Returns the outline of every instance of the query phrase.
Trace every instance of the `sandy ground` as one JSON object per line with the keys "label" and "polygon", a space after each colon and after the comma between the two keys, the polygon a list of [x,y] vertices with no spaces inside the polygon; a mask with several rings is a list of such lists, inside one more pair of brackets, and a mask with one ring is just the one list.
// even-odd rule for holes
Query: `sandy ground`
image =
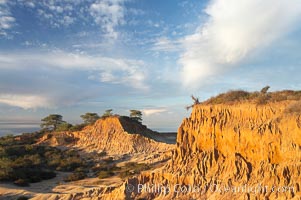
{"label": "sandy ground", "polygon": [[[102,188],[107,188],[119,186],[124,182],[117,176],[114,176],[106,179],[92,178],[87,178],[83,180],[71,182],[67,183],[63,181],[64,177],[71,173],[61,172],[57,172],[57,176],[55,178],[37,183],[31,183],[29,187],[19,187],[11,183],[0,183],[0,200],[8,200],[12,199],[16,200],[20,196],[25,196],[30,197],[33,199],[41,200],[62,199],[57,196],[64,195],[68,199],[72,199],[72,194],[83,193],[93,190]],[[130,162],[135,162],[152,164],[156,168],[162,166],[168,159],[168,154],[161,152],[156,152],[147,155],[142,153],[137,154],[125,155],[121,156],[117,155],[113,157],[117,160],[117,166],[124,166],[125,163]]]}
{"label": "sandy ground", "polygon": [[57,172],[57,176],[54,178],[49,180],[45,180],[41,182],[35,183],[31,183],[29,187],[20,187],[15,185],[11,183],[1,183],[0,186],[0,199],[16,199],[17,196],[22,196],[22,195],[30,197],[34,196],[35,194],[42,193],[49,193],[53,192],[53,188],[54,188],[58,185],[63,182],[63,178],[69,174],[71,173],[59,172]]}

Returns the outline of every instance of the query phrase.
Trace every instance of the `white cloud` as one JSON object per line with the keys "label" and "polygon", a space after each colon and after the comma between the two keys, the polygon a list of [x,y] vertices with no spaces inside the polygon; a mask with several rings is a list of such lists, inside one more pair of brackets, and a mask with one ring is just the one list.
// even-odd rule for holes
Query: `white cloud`
{"label": "white cloud", "polygon": [[41,19],[46,21],[53,27],[58,28],[62,26],[67,27],[76,23],[77,22],[81,22],[83,25],[87,22],[100,26],[100,29],[104,35],[111,39],[116,39],[119,34],[116,28],[120,25],[125,23],[124,17],[126,13],[130,13],[136,15],[143,14],[141,10],[133,9],[126,9],[124,5],[125,0],[93,0],[89,1],[81,0],[69,0],[53,1],[45,0],[37,1],[19,0],[18,4],[19,3],[23,4],[29,8],[38,8],[37,13]]}
{"label": "white cloud", "polygon": [[117,84],[124,84],[136,88],[143,89],[147,89],[147,86],[145,85],[146,73],[144,70],[145,66],[144,62],[140,60],[123,59],[119,58],[113,58],[101,56],[94,56],[70,53],[65,52],[61,51],[56,52],[40,53],[23,53],[25,52],[14,54],[5,53],[0,53],[0,69],[24,69],[31,68],[29,69],[42,68],[62,69],[67,70],[77,70],[89,72],[94,72],[88,79]]}
{"label": "white cloud", "polygon": [[164,108],[158,108],[156,109],[143,109],[142,112],[147,116],[153,115],[159,113],[165,112],[168,111]]}
{"label": "white cloud", "polygon": [[208,15],[208,19],[206,23],[198,28],[195,33],[184,38],[183,43],[185,50],[181,55],[179,62],[182,67],[181,73],[184,85],[191,87],[200,83],[209,76],[219,73],[238,64],[255,51],[264,49],[283,36],[293,30],[296,25],[300,23],[301,15],[301,3],[297,0],[277,0],[279,1],[269,0],[264,1],[258,0],[246,0],[242,1],[230,0],[226,1],[222,0],[212,0],[205,11]]}
{"label": "white cloud", "polygon": [[52,106],[49,101],[45,97],[41,96],[29,95],[11,94],[0,94],[0,103],[6,104],[12,106],[20,107],[26,109],[30,109],[44,107],[52,107]]}
{"label": "white cloud", "polygon": [[11,29],[16,21],[14,17],[11,16],[11,13],[8,6],[8,2],[5,0],[0,0],[0,37],[3,36],[7,36],[7,30]]}
{"label": "white cloud", "polygon": [[182,49],[180,41],[175,40],[173,41],[171,40],[166,37],[161,37],[157,39],[152,48],[153,52],[154,51],[171,52],[178,51]]}
{"label": "white cloud", "polygon": [[125,9],[123,4],[125,0],[98,0],[90,6],[90,12],[91,16],[93,16],[96,23],[99,24],[109,38],[116,39],[118,36],[118,32],[115,30],[117,26],[125,23],[124,18]]}

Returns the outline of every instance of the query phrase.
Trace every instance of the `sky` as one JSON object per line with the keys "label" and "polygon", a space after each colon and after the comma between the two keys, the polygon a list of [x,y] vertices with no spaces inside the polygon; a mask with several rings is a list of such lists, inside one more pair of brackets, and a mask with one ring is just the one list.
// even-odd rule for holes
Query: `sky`
{"label": "sky", "polygon": [[192,103],[190,95],[196,96],[203,100],[231,89],[258,90],[267,85],[271,85],[271,90],[291,89],[300,90],[301,58],[301,4],[299,0],[246,0],[240,1],[232,0],[80,0],[0,0],[0,122],[39,122],[41,118],[53,113],[61,114],[67,122],[79,123],[81,114],[94,111],[100,115],[107,109],[112,109],[115,114],[128,115],[130,109],[142,110],[144,124],[151,128],[158,130],[175,131],[185,117],[191,113],[184,108]]}

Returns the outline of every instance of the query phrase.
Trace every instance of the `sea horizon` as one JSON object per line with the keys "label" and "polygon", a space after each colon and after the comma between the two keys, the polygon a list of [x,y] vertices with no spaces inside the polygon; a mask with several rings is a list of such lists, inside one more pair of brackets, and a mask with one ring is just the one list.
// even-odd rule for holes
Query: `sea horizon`
{"label": "sea horizon", "polygon": [[8,135],[19,135],[23,133],[31,133],[40,130],[40,124],[38,123],[33,123],[15,122],[0,122],[0,137]]}
{"label": "sea horizon", "polygon": [[[19,135],[25,133],[31,133],[40,130],[40,123],[36,123],[18,122],[0,122],[0,137],[2,137],[8,135]],[[169,127],[157,127],[151,128],[153,127],[147,127],[150,129],[157,132],[166,133],[177,132],[177,129],[176,129]]]}

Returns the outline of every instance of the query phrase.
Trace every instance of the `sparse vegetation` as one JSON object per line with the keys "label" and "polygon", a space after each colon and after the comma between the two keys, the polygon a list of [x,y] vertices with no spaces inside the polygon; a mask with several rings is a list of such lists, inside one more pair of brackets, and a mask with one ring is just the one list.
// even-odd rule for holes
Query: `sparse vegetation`
{"label": "sparse vegetation", "polygon": [[131,119],[136,121],[140,123],[142,122],[142,112],[138,110],[130,110],[130,117]]}
{"label": "sparse vegetation", "polygon": [[46,117],[41,120],[43,123],[41,124],[41,128],[45,128],[49,130],[56,130],[59,125],[65,123],[65,121],[61,120],[64,118],[61,115],[57,114],[50,114],[50,115]]}
{"label": "sparse vegetation", "polygon": [[106,110],[102,116],[102,118],[106,118],[107,117],[113,116],[113,112],[112,114],[113,109],[110,109]]}
{"label": "sparse vegetation", "polygon": [[285,112],[286,114],[301,115],[301,101],[298,101],[288,106],[285,110]]}
{"label": "sparse vegetation", "polygon": [[98,178],[101,179],[107,178],[113,176],[114,174],[114,172],[110,171],[100,171],[98,174]]}
{"label": "sparse vegetation", "polygon": [[125,164],[125,168],[129,169],[129,170],[134,172],[135,173],[141,173],[139,172],[144,171],[150,169],[150,166],[144,163],[129,162]]}
{"label": "sparse vegetation", "polygon": [[191,94],[192,101],[193,99],[193,104],[188,106],[186,106],[186,110],[188,110],[194,106],[195,105],[199,104],[200,103],[198,98],[197,98],[192,95]]}
{"label": "sparse vegetation", "polygon": [[287,90],[272,92],[267,92],[269,88],[269,86],[265,86],[260,92],[254,91],[256,92],[249,92],[242,90],[232,90],[225,93],[220,94],[205,101],[201,103],[204,104],[220,104],[222,103],[229,104],[246,101],[252,102],[258,105],[262,105],[271,102],[278,102],[288,100],[301,100],[301,91],[297,91]]}
{"label": "sparse vegetation", "polygon": [[86,178],[86,174],[83,172],[74,172],[65,178],[64,179],[65,182],[69,182],[74,181],[81,180],[85,178]]}
{"label": "sparse vegetation", "polygon": [[54,130],[57,131],[69,131],[71,128],[72,126],[73,125],[65,122],[63,123],[58,125],[56,129]]}
{"label": "sparse vegetation", "polygon": [[85,114],[80,116],[83,120],[84,122],[84,124],[93,124],[100,118],[97,113],[89,113],[89,112]]}
{"label": "sparse vegetation", "polygon": [[144,163],[129,162],[127,163],[126,163],[123,169],[119,174],[119,177],[123,179],[133,175],[138,174],[142,171],[149,170],[150,168],[150,166]]}
{"label": "sparse vegetation", "polygon": [[68,129],[71,131],[80,131],[87,125],[85,124],[77,124],[75,125],[74,125]]}
{"label": "sparse vegetation", "polygon": [[45,146],[39,146],[31,144],[35,141],[36,135],[31,135],[27,136],[23,136],[23,139],[17,139],[22,136],[15,137],[9,136],[0,138],[0,181],[11,181],[15,184],[19,186],[25,186],[31,183],[38,182],[42,180],[50,179],[56,176],[55,171],[53,170],[66,171],[73,171],[79,167],[86,167],[85,163],[79,156],[77,152],[68,150],[63,151],[59,149],[53,147]]}
{"label": "sparse vegetation", "polygon": [[271,86],[265,86],[267,87],[262,88],[260,92],[263,94],[266,94],[270,87]]}

